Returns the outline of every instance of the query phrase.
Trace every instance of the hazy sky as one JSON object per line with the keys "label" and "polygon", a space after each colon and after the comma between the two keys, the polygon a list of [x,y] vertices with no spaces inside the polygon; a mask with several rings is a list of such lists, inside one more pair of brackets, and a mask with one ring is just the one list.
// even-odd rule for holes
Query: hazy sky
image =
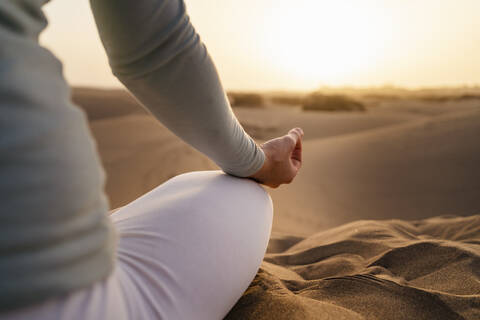
{"label": "hazy sky", "polygon": [[[375,85],[424,86],[480,84],[480,0],[232,0],[186,0],[187,8],[193,23],[214,59],[226,89],[311,89],[324,85],[349,85],[362,86]],[[110,72],[105,55],[97,34],[87,0],[54,0],[45,7],[51,24],[42,37],[42,43],[50,48],[63,60],[67,79],[74,85],[111,86],[119,85]]]}

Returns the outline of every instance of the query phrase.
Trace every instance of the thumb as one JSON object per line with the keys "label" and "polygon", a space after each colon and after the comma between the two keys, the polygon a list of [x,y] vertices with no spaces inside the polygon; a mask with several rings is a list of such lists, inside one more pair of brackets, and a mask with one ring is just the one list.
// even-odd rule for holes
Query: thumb
{"label": "thumb", "polygon": [[300,169],[302,161],[302,139],[304,134],[302,129],[300,128],[295,128],[291,130],[290,130],[288,134],[289,135],[295,140],[295,144],[292,149],[290,157],[292,164],[297,170]]}
{"label": "thumb", "polygon": [[288,136],[289,136],[294,140],[295,144],[300,140],[302,139],[304,134],[302,129],[300,128],[295,128],[290,130],[289,131],[287,135]]}

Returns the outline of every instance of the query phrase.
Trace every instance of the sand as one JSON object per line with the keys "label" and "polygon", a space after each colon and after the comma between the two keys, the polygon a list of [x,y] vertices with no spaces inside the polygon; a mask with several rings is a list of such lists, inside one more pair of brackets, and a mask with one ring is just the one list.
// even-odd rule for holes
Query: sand
{"label": "sand", "polygon": [[[408,222],[401,220],[379,221],[357,221],[304,238],[300,238],[279,250],[267,254],[260,270],[250,287],[229,314],[226,319],[419,319],[431,320],[452,319],[480,319],[480,215],[467,218],[451,217],[440,217]],[[284,242],[283,238],[273,237],[269,246],[274,247],[276,242]]]}
{"label": "sand", "polygon": [[457,112],[431,118],[415,120],[390,126],[322,140],[318,139],[306,141],[304,145],[304,167],[291,186],[271,191],[274,200],[277,216],[275,223],[276,229],[287,232],[293,228],[303,235],[335,226],[358,219],[389,219],[393,218],[416,219],[446,214],[467,215],[480,213],[480,108],[474,111]]}
{"label": "sand", "polygon": [[[275,213],[273,232],[266,257],[254,281],[226,318],[231,319],[480,319],[480,100],[436,102],[402,100],[377,103],[366,112],[346,113],[325,113],[303,112],[297,108],[272,106],[262,109],[238,108],[234,110],[249,134],[260,142],[284,133],[293,126],[301,126],[305,129],[304,166],[292,185],[269,191],[274,201]],[[171,177],[183,172],[217,168],[212,162],[174,136],[123,91],[102,91],[82,88],[74,91],[74,99],[87,113],[108,178],[106,190],[113,208],[124,205]]]}
{"label": "sand", "polygon": [[128,116],[121,116],[109,119],[103,119],[91,121],[91,130],[97,139],[98,149],[108,176],[106,190],[110,200],[112,208],[117,208],[128,203],[167,180],[179,174],[190,171],[216,169],[215,164],[179,139],[158,123],[152,116],[139,114],[132,114]]}

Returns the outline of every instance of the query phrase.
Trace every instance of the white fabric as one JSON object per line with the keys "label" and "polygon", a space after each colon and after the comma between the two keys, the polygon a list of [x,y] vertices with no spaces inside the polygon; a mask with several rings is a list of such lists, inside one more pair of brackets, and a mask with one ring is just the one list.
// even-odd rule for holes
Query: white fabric
{"label": "white fabric", "polygon": [[[114,243],[112,227],[107,218],[108,202],[104,192],[104,172],[84,113],[72,104],[70,90],[63,77],[62,64],[52,53],[39,45],[38,38],[48,24],[41,7],[50,0],[0,0],[0,203],[0,312],[24,307],[91,285],[112,273],[114,261]],[[183,0],[91,0],[92,10],[113,71],[134,95],[172,132],[215,162],[226,172],[241,177],[247,177],[258,171],[264,163],[264,153],[244,131],[231,109],[214,65],[206,49],[190,22]],[[72,15],[76,9],[72,1]],[[69,41],[75,42],[73,34]]]}
{"label": "white fabric", "polygon": [[273,214],[272,202],[267,192],[258,184],[250,180],[233,177],[216,170],[183,174],[172,179],[114,213],[111,218],[118,232],[117,260],[114,271],[107,279],[89,287],[60,298],[53,299],[41,304],[3,315],[2,320],[31,320],[54,319],[59,320],[112,319],[116,320],[165,319],[222,319],[244,292],[256,274],[265,253],[270,233]]}

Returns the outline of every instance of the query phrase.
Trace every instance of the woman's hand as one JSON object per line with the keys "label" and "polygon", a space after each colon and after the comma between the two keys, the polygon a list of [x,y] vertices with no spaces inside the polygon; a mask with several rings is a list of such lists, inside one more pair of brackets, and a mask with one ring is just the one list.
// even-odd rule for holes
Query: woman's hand
{"label": "woman's hand", "polygon": [[276,188],[282,184],[288,184],[295,178],[302,163],[302,139],[304,134],[302,128],[294,128],[289,131],[287,135],[270,140],[260,146],[264,152],[265,156],[265,162],[261,169],[251,176],[249,177],[260,183],[273,188]]}

